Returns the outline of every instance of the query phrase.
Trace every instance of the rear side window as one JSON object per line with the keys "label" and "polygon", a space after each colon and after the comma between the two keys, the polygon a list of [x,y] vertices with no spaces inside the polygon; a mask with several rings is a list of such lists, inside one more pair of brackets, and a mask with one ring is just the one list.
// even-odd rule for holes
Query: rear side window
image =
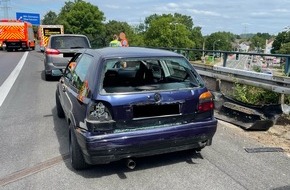
{"label": "rear side window", "polygon": [[82,36],[56,36],[51,38],[51,48],[56,49],[68,49],[85,48],[90,48],[90,46],[88,41],[86,37]]}
{"label": "rear side window", "polygon": [[72,76],[73,74],[72,80],[73,86],[74,86],[78,89],[80,89],[83,85],[86,79],[85,78],[89,69],[93,62],[93,57],[87,54],[83,54],[80,58],[80,59],[77,64],[75,69],[74,70]]}
{"label": "rear side window", "polygon": [[79,62],[80,59],[82,55],[81,53],[76,53],[74,57],[71,60],[69,64],[65,70],[64,73],[64,77],[68,79],[70,81],[72,81],[72,79],[75,67],[76,67],[76,63]]}

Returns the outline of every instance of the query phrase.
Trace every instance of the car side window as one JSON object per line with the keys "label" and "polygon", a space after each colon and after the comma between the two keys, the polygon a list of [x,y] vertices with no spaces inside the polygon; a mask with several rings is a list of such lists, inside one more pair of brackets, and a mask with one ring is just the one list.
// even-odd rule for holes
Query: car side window
{"label": "car side window", "polygon": [[82,86],[85,80],[85,78],[89,69],[89,68],[93,61],[93,57],[87,54],[83,54],[80,58],[80,59],[77,64],[72,75],[72,85],[76,87],[79,91]]}
{"label": "car side window", "polygon": [[81,53],[77,53],[70,61],[65,70],[64,69],[64,73],[63,76],[70,81],[72,81],[72,77],[77,63],[80,59],[82,54]]}

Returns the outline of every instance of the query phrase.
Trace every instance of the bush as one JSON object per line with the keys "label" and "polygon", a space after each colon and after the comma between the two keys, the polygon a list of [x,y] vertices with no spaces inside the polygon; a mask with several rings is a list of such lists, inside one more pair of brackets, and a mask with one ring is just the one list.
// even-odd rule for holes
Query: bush
{"label": "bush", "polygon": [[[279,102],[280,94],[271,91],[256,87],[252,86],[245,85],[239,84],[235,84],[234,90],[233,92],[233,96],[235,99],[248,104],[258,105],[271,104],[278,104]],[[287,98],[287,100],[289,104],[290,98],[289,94],[288,96],[285,97],[285,102]]]}

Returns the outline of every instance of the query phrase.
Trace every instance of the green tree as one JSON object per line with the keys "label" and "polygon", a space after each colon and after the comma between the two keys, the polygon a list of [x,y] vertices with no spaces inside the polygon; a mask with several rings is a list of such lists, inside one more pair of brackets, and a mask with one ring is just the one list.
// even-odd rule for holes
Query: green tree
{"label": "green tree", "polygon": [[180,23],[186,26],[187,29],[190,30],[192,29],[194,25],[193,22],[192,17],[185,15],[180,14],[178,13],[174,13],[174,19],[176,23]]}
{"label": "green tree", "polygon": [[134,47],[139,46],[144,47],[145,45],[145,39],[144,41],[145,37],[145,34],[143,33],[134,33],[134,35],[130,37],[130,46],[136,46]]}
{"label": "green tree", "polygon": [[144,41],[147,46],[160,47],[167,47],[186,48],[190,48],[194,47],[194,42],[189,38],[191,33],[191,32],[186,25],[182,22],[178,22],[180,17],[180,15],[179,14],[176,18],[175,16],[171,14],[167,14],[159,15],[154,14],[145,19],[145,22],[147,26],[148,24],[148,28],[145,33],[145,37]]}
{"label": "green tree", "polygon": [[[203,49],[204,39],[203,35],[202,37],[201,27],[194,27],[191,31],[190,39],[193,41],[195,46],[192,48],[197,49]],[[191,60],[199,60],[202,56],[202,52],[191,52],[189,56],[187,57]]]}
{"label": "green tree", "polygon": [[272,38],[272,37],[273,36],[268,33],[257,33],[256,35],[259,37],[263,38],[265,40]]}
{"label": "green tree", "polygon": [[161,17],[171,17],[172,19],[172,23],[181,24],[185,25],[187,29],[191,30],[193,27],[193,21],[191,17],[186,15],[183,15],[179,13],[174,13],[174,15],[170,14],[166,14],[160,15],[154,14],[149,16],[145,18],[145,29],[147,30],[150,25],[150,24],[152,21]]}
{"label": "green tree", "polygon": [[266,40],[268,40],[272,38],[272,36],[270,34],[266,33],[258,33],[254,35],[250,38],[250,49],[255,50],[260,50],[265,48],[266,44]]}
{"label": "green tree", "polygon": [[203,43],[204,39],[202,35],[201,28],[202,27],[194,27],[191,31],[190,39],[193,41],[194,41],[195,47],[193,48],[198,49],[202,49],[203,47]]}
{"label": "green tree", "polygon": [[55,12],[51,11],[49,11],[49,12],[45,14],[43,19],[41,23],[44,25],[54,25],[58,24],[57,22],[57,18],[58,16]]}
{"label": "green tree", "polygon": [[133,29],[135,33],[144,33],[146,29],[146,27],[145,23],[142,23],[138,24],[134,26],[132,26]]}
{"label": "green tree", "polygon": [[289,45],[287,45],[290,41],[290,31],[288,32],[282,32],[277,35],[272,45],[272,48],[271,53],[286,53],[284,52],[290,53],[290,52],[287,52],[287,46]]}
{"label": "green tree", "polygon": [[250,43],[251,41],[250,48],[253,50],[258,50],[258,51],[265,48],[266,39],[265,39],[262,37],[258,35],[255,35],[251,38]]}
{"label": "green tree", "polygon": [[154,14],[152,15],[151,15],[145,18],[145,22],[144,20],[145,25],[144,30],[147,31],[149,26],[152,21],[157,19],[161,16],[160,15]]}
{"label": "green tree", "polygon": [[103,35],[104,37],[105,28],[103,22],[105,20],[104,13],[100,11],[98,7],[91,4],[82,0],[76,0],[73,2],[70,1],[65,3],[65,6],[61,10],[58,19],[59,24],[63,24],[64,26],[65,33],[79,34],[83,34],[88,36],[94,47],[103,46],[104,42]]}
{"label": "green tree", "polygon": [[231,43],[234,42],[235,38],[235,35],[229,32],[217,32],[210,34],[206,39],[205,45],[206,49],[211,50],[218,50],[231,51],[233,48]]}
{"label": "green tree", "polygon": [[283,54],[290,54],[290,42],[286,43],[282,44],[282,45],[279,51],[278,52],[278,53]]}
{"label": "green tree", "polygon": [[134,32],[132,36],[130,36],[130,46],[145,46],[145,41],[144,43],[145,35],[146,32],[145,29],[146,28],[145,23],[141,23],[137,25],[132,25],[131,28],[133,32]]}

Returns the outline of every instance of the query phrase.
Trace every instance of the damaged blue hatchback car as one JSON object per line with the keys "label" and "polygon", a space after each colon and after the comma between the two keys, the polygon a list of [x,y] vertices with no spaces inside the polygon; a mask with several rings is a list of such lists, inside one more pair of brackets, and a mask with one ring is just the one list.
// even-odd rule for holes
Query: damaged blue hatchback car
{"label": "damaged blue hatchback car", "polygon": [[66,118],[69,124],[69,150],[73,169],[84,169],[91,165],[108,163],[123,159],[148,156],[191,149],[199,151],[206,146],[210,145],[217,128],[217,121],[214,117],[214,106],[213,97],[200,76],[184,56],[170,51],[138,47],[118,48],[107,48],[99,49],[85,49],[75,55],[66,68],[57,85],[56,100],[57,116]]}

